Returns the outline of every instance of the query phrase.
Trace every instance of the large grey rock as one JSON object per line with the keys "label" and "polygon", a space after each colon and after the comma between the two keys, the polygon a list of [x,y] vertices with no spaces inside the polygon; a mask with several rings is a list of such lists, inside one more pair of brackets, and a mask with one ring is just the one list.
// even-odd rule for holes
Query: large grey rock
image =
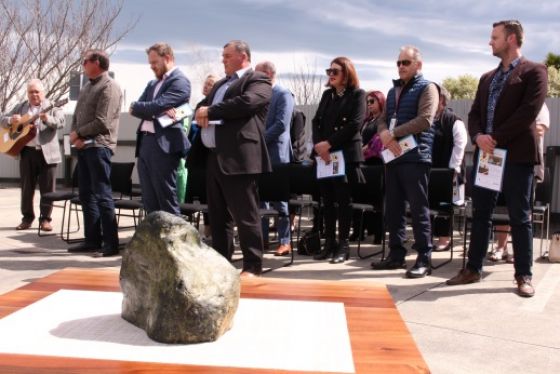
{"label": "large grey rock", "polygon": [[190,343],[214,341],[231,328],[234,315],[237,309],[240,295],[240,282],[237,270],[222,256],[213,249],[201,242],[197,230],[182,218],[163,212],[153,212],[139,225],[124,254],[120,274],[120,282],[123,293],[122,318],[145,330],[151,339],[166,343]]}

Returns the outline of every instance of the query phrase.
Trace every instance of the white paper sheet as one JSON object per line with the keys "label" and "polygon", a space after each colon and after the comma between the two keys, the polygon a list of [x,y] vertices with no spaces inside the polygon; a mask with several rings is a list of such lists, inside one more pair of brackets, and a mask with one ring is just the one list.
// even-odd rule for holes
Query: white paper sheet
{"label": "white paper sheet", "polygon": [[477,166],[474,184],[477,186],[500,192],[501,191],[504,169],[506,160],[507,150],[498,148],[495,148],[493,154],[489,154],[479,151]]}
{"label": "white paper sheet", "polygon": [[336,151],[331,153],[330,154],[331,159],[328,164],[320,157],[316,155],[317,167],[317,179],[336,177],[345,176],[345,163],[343,153],[342,151]]}
{"label": "white paper sheet", "polygon": [[127,322],[120,317],[122,293],[61,290],[27,307],[0,320],[0,352],[7,353],[133,361],[199,365],[309,371],[355,372],[343,303],[253,299],[241,299],[232,329],[215,342],[189,345],[169,345],[158,343],[149,339],[144,331]]}
{"label": "white paper sheet", "polygon": [[394,154],[388,149],[384,149],[381,153],[384,163],[388,163],[401,156],[413,149],[417,147],[417,143],[415,139],[412,135],[408,135],[399,140],[398,142],[401,148],[401,153],[398,157]]}

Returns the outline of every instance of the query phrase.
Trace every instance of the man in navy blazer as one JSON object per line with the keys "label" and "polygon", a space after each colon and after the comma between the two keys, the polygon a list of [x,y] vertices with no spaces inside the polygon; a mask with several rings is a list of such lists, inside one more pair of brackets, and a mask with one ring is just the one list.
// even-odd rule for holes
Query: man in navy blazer
{"label": "man in navy blazer", "polygon": [[144,207],[147,213],[160,210],[175,214],[180,213],[176,187],[176,181],[177,169],[181,158],[185,157],[190,146],[187,136],[180,121],[163,128],[158,118],[166,113],[174,119],[174,109],[183,104],[189,102],[190,96],[190,83],[188,79],[175,65],[173,51],[169,45],[164,43],[157,43],[147,49],[148,59],[151,68],[158,79],[150,81],[138,101],[133,102],[130,106],[130,114],[141,119],[137,132],[136,155],[138,162],[137,166],[140,182]]}
{"label": "man in navy blazer", "polygon": [[243,253],[243,269],[241,276],[255,276],[262,272],[263,241],[259,211],[258,182],[259,173],[272,171],[264,137],[264,122],[271,96],[271,82],[265,74],[251,70],[251,56],[249,46],[244,41],[234,40],[224,46],[222,57],[226,77],[216,83],[206,99],[206,104],[199,107],[196,113],[196,121],[201,129],[195,139],[187,160],[189,167],[205,167],[207,174],[207,194],[213,247],[227,259],[231,260],[234,248],[233,243],[233,231],[234,221],[238,228],[240,246]]}
{"label": "man in navy blazer", "polygon": [[[290,136],[290,128],[294,105],[294,98],[290,91],[276,83],[276,69],[273,63],[269,61],[264,61],[256,64],[255,71],[259,71],[265,74],[271,79],[272,87],[272,96],[267,115],[266,121],[265,140],[272,166],[289,163],[292,157],[292,150]],[[275,253],[276,256],[281,256],[289,254],[292,250],[290,242],[290,221],[287,201],[281,201],[279,202],[272,202],[273,206],[279,213],[277,225],[277,230],[280,244]],[[263,220],[263,235],[266,243],[268,235],[268,218]]]}
{"label": "man in navy blazer", "polygon": [[[532,247],[531,198],[535,164],[542,162],[538,149],[535,119],[544,102],[547,91],[547,72],[545,66],[525,59],[521,54],[521,47],[523,40],[523,29],[518,20],[508,20],[494,23],[490,43],[494,56],[501,59],[499,66],[481,77],[476,95],[469,115],[468,124],[469,135],[476,146],[475,163],[480,152],[492,154],[495,148],[505,149],[507,153],[503,175],[501,192],[506,200],[510,222],[514,255],[515,278],[519,296],[532,297],[535,291],[531,283],[532,274],[531,270],[533,258]],[[473,219],[467,265],[458,275],[447,281],[448,285],[466,284],[480,281],[483,262],[488,246],[491,226],[490,218],[497,201],[498,192],[473,185],[472,195],[473,207]]]}

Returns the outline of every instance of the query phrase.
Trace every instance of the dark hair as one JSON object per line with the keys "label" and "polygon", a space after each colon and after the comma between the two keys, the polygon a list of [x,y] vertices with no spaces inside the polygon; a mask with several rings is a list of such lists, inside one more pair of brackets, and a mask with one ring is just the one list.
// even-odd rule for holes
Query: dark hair
{"label": "dark hair", "polygon": [[[340,56],[332,60],[330,64],[332,65],[333,63],[341,66],[346,88],[359,88],[359,80],[354,66],[350,59],[346,57]],[[327,86],[331,86],[330,85],[327,81]]]}
{"label": "dark hair", "polygon": [[97,49],[90,49],[85,52],[85,59],[86,59],[92,62],[97,61],[99,62],[99,66],[101,70],[106,71],[110,70],[109,69],[109,59],[108,55],[105,51]]}
{"label": "dark hair", "polygon": [[248,60],[250,63],[251,59],[251,54],[249,45],[245,42],[241,40],[232,40],[227,43],[223,48],[225,48],[229,46],[233,46],[238,53],[244,53],[248,56]]}
{"label": "dark hair", "polygon": [[172,49],[170,45],[166,43],[156,43],[145,50],[148,55],[151,51],[153,51],[158,55],[162,57],[167,56],[165,55],[170,56],[173,61],[174,59],[174,54]]}
{"label": "dark hair", "polygon": [[522,46],[524,37],[524,33],[523,28],[521,24],[518,20],[503,20],[494,23],[493,26],[494,28],[498,26],[504,26],[505,32],[507,36],[514,34],[516,36],[517,44],[520,48]]}

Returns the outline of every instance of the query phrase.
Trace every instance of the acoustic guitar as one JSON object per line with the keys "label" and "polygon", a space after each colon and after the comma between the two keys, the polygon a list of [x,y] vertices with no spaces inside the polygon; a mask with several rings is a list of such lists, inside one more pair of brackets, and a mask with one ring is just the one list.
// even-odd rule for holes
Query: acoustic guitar
{"label": "acoustic guitar", "polygon": [[22,116],[19,122],[12,124],[5,128],[4,127],[0,128],[0,152],[16,157],[22,149],[30,140],[34,138],[37,132],[37,128],[34,124],[41,114],[47,112],[56,107],[60,107],[64,105],[68,102],[68,99],[63,99],[43,109],[41,113],[32,116],[28,114]]}

